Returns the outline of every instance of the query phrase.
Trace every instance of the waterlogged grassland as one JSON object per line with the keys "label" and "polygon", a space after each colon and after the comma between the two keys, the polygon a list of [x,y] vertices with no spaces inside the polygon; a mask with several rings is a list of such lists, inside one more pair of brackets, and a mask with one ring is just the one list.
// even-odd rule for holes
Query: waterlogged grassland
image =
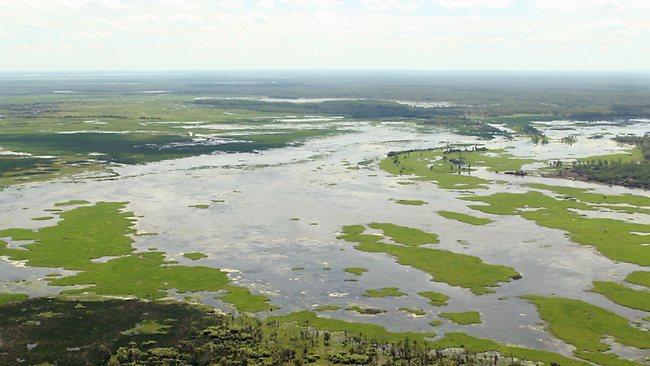
{"label": "waterlogged grassland", "polygon": [[396,202],[395,203],[403,205],[415,206],[419,206],[423,205],[428,204],[427,202],[420,200],[399,199],[396,199],[392,201]]}
{"label": "waterlogged grassland", "polygon": [[433,306],[442,306],[446,305],[449,298],[447,295],[433,291],[425,291],[417,293],[419,294],[419,295],[428,299],[430,304]]}
{"label": "waterlogged grassland", "polygon": [[487,339],[477,338],[463,333],[455,332],[445,333],[443,338],[432,342],[432,346],[438,348],[442,348],[461,347],[466,350],[473,352],[481,352],[494,351],[499,352],[504,355],[522,360],[527,360],[540,362],[547,366],[556,365],[579,366],[577,365],[585,366],[590,364],[582,361],[562,356],[551,352],[520,347],[515,346],[503,345]]}
{"label": "waterlogged grassland", "polygon": [[[648,245],[648,236],[635,233],[650,233],[650,226],[641,224],[606,218],[595,218],[585,217],[573,210],[593,211],[598,209],[592,205],[572,198],[555,198],[536,191],[530,191],[525,193],[498,193],[487,196],[468,196],[465,200],[484,203],[486,205],[472,205],[468,207],[482,212],[499,215],[518,215],[526,219],[531,220],[542,226],[566,231],[571,240],[582,245],[593,245],[600,253],[613,260],[622,261],[646,266],[650,265],[650,249]],[[623,201],[637,202],[636,196],[608,196],[613,203]],[[588,199],[594,200],[594,196],[588,196]]]}
{"label": "waterlogged grassland", "polygon": [[[582,202],[593,204],[598,207],[603,206],[609,208],[619,206],[611,206],[613,205],[624,205],[635,206],[631,209],[644,208],[650,208],[650,197],[629,194],[615,195],[608,195],[596,193],[589,189],[549,185],[536,183],[526,184],[529,187],[552,192],[562,197],[575,199]],[[623,206],[619,209],[627,209]]]}
{"label": "waterlogged grassland", "polygon": [[363,267],[346,267],[348,268],[344,268],[343,271],[359,276],[368,271],[368,269]]}
{"label": "waterlogged grassland", "polygon": [[193,260],[197,260],[202,259],[207,257],[208,256],[203,253],[199,252],[188,252],[183,254],[183,257]]}
{"label": "waterlogged grassland", "polygon": [[483,150],[450,152],[440,149],[404,152],[394,154],[383,159],[379,164],[380,168],[394,175],[409,175],[418,180],[434,181],[440,188],[464,190],[487,189],[489,181],[471,175],[472,170],[478,167],[484,167],[493,172],[518,171],[525,164],[533,162],[535,160],[515,158],[504,150]]}
{"label": "waterlogged grassland", "polygon": [[125,203],[121,202],[99,202],[92,206],[84,206],[60,213],[60,220],[53,226],[44,227],[37,230],[21,229],[6,229],[0,231],[0,237],[10,237],[14,240],[23,241],[34,241],[19,248],[8,248],[0,242],[0,255],[7,255],[11,260],[26,261],[27,266],[40,267],[63,268],[73,270],[81,270],[88,269],[97,265],[91,260],[103,257],[128,255],[134,250],[132,246],[133,241],[128,234],[136,233],[133,229],[133,213],[124,211]]}
{"label": "waterlogged grassland", "polygon": [[0,293],[0,305],[8,304],[9,303],[20,302],[26,300],[29,296],[25,294],[15,293]]}
{"label": "waterlogged grassland", "polygon": [[367,290],[364,294],[364,296],[371,297],[381,298],[382,297],[399,297],[404,296],[407,294],[402,292],[396,287],[384,287],[386,288],[376,289],[371,289]]}
{"label": "waterlogged grassland", "polygon": [[492,287],[496,287],[501,282],[507,282],[521,277],[514,269],[506,266],[487,264],[477,257],[455,253],[448,251],[428,248],[389,244],[380,241],[384,238],[379,235],[364,234],[365,229],[364,225],[352,225],[344,227],[339,238],[355,244],[354,248],[361,251],[373,253],[385,253],[395,257],[399,264],[409,266],[427,272],[432,276],[434,281],[447,283],[453,286],[458,286],[468,289],[476,294],[482,294],[492,292]]}
{"label": "waterlogged grassland", "polygon": [[[59,214],[61,219],[56,225],[33,230],[23,229],[8,229],[0,231],[0,237],[10,237],[14,240],[31,241],[20,248],[9,248],[5,242],[0,241],[0,254],[14,261],[25,261],[25,265],[33,267],[47,267],[81,271],[76,274],[64,277],[48,277],[47,281],[54,286],[82,286],[64,292],[68,294],[78,294],[87,293],[110,296],[128,296],[150,299],[164,298],[169,290],[173,289],[181,293],[198,291],[225,292],[221,299],[231,303],[240,310],[255,312],[272,308],[265,296],[251,294],[247,289],[231,285],[226,273],[216,268],[201,266],[180,266],[167,261],[164,253],[158,251],[134,252],[132,235],[134,222],[133,213],[124,211],[125,202],[99,202],[93,205],[77,207]],[[92,261],[103,257],[117,257],[104,262]]]}
{"label": "waterlogged grassland", "polygon": [[324,331],[336,333],[343,333],[353,336],[359,336],[381,342],[402,343],[408,338],[409,342],[436,349],[453,348],[462,348],[471,352],[482,352],[495,351],[501,353],[502,357],[513,357],[523,360],[536,361],[548,366],[552,364],[574,366],[587,366],[585,362],[556,354],[551,352],[520,347],[503,345],[490,340],[478,338],[462,333],[447,333],[442,339],[431,341],[433,334],[425,333],[401,333],[391,332],[380,326],[372,324],[357,323],[321,317],[309,311],[302,311],[283,316],[270,318],[284,324],[291,323],[305,327],[312,327]]}
{"label": "waterlogged grassland", "polygon": [[596,281],[592,290],[605,296],[612,301],[624,306],[650,312],[650,291],[633,289],[615,282],[603,281]]}
{"label": "waterlogged grassland", "polygon": [[234,109],[206,109],[192,103],[195,96],[164,96],[154,95],[142,96],[132,95],[128,98],[117,96],[90,97],[86,95],[77,95],[73,98],[48,96],[40,96],[38,101],[17,101],[27,113],[8,111],[5,119],[0,119],[0,149],[18,152],[23,155],[0,156],[0,187],[17,183],[46,180],[88,172],[110,171],[111,163],[137,164],[219,152],[251,152],[299,144],[310,138],[332,135],[339,132],[335,127],[320,126],[295,128],[289,122],[282,125],[270,126],[275,118],[282,115]]}
{"label": "waterlogged grassland", "polygon": [[650,333],[639,328],[632,326],[627,319],[609,311],[579,300],[558,297],[526,296],[525,298],[536,306],[542,319],[547,322],[550,332],[559,338],[576,347],[575,355],[587,360],[606,365],[614,365],[635,364],[618,358],[612,354],[603,354],[612,348],[602,340],[609,338],[622,345],[645,349],[650,348]]}
{"label": "waterlogged grassland", "polygon": [[650,288],[650,271],[636,271],[631,273],[626,277],[625,281],[631,283],[644,286]]}
{"label": "waterlogged grassland", "polygon": [[422,316],[426,315],[426,312],[423,310],[419,308],[412,308],[402,307],[397,310],[399,310],[411,315],[416,316]]}
{"label": "waterlogged grassland", "polygon": [[368,226],[373,229],[381,230],[385,236],[390,237],[395,243],[411,246],[418,246],[426,244],[435,244],[439,242],[437,234],[426,232],[419,229],[413,228],[387,223],[370,223]]}
{"label": "waterlogged grassland", "polygon": [[477,324],[481,324],[480,313],[476,311],[469,311],[467,312],[444,312],[440,314],[440,316],[449,320],[454,323],[462,325]]}
{"label": "waterlogged grassland", "polygon": [[494,221],[486,218],[482,218],[462,213],[450,211],[440,210],[442,211],[438,211],[438,214],[443,217],[454,220],[477,226],[485,225]]}

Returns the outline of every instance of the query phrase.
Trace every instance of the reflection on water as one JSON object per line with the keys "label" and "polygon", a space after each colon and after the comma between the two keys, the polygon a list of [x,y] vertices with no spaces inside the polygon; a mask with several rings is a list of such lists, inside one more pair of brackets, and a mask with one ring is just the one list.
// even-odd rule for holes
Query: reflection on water
{"label": "reflection on water", "polygon": [[[614,304],[598,294],[587,292],[593,280],[619,280],[639,266],[609,261],[591,248],[570,242],[560,230],[547,229],[515,216],[488,216],[496,222],[485,226],[474,226],[443,218],[435,213],[440,209],[477,214],[456,198],[462,193],[444,190],[427,181],[405,186],[396,183],[405,179],[388,175],[372,164],[349,170],[345,162],[376,161],[392,150],[441,146],[448,142],[485,143],[479,140],[431,128],[417,128],[405,123],[347,123],[354,133],[313,140],[301,146],[271,150],[256,154],[220,154],[116,168],[120,179],[99,181],[89,180],[34,184],[0,191],[0,227],[42,227],[53,223],[31,221],[33,217],[43,216],[53,203],[72,199],[129,201],[129,209],[140,216],[136,230],[159,235],[133,237],[138,250],[156,247],[184,265],[203,264],[233,270],[228,274],[234,281],[271,297],[282,313],[314,307],[320,304],[356,305],[386,309],[387,313],[371,316],[342,310],[326,313],[330,317],[382,324],[390,329],[444,332],[458,330],[508,343],[547,349],[568,354],[572,348],[548,334],[533,306],[517,297],[528,293],[551,294],[583,299],[639,322],[645,313]],[[345,225],[374,221],[396,223],[440,234],[440,248],[478,256],[488,263],[513,266],[524,278],[499,286],[494,294],[477,296],[464,289],[430,281],[428,274],[399,264],[385,254],[355,251],[349,243],[336,239],[338,230]],[[572,133],[579,135],[577,143],[571,146],[556,142],[536,146],[524,139],[493,141],[489,146],[508,148],[514,155],[548,159],[587,156],[622,150],[608,139],[592,140],[585,137],[606,128],[609,133],[641,133],[649,127],[647,121],[625,126],[589,127],[574,126],[574,130],[545,130],[553,140]],[[0,266],[1,287],[42,295],[59,291],[44,284],[44,276],[57,270],[25,267],[2,260]],[[596,188],[603,193],[636,192],[628,189],[537,177],[516,177],[479,170],[475,174],[500,181],[482,193],[527,191],[523,183],[538,182]],[[483,324],[463,326],[446,323],[433,329],[429,323],[439,312],[480,310]],[[369,298],[361,295],[367,288],[396,287],[409,295],[397,298]],[[431,290],[450,295],[449,306],[433,307],[416,293]],[[420,199],[430,204],[422,206],[398,205],[390,199]],[[428,315],[416,318],[400,311],[400,307],[423,308]],[[195,262],[182,257],[182,252],[201,251],[209,257]],[[369,271],[358,277],[344,272],[344,267],[367,267]],[[196,296],[217,307],[228,307],[205,292]],[[188,206],[222,200],[201,211]]]}

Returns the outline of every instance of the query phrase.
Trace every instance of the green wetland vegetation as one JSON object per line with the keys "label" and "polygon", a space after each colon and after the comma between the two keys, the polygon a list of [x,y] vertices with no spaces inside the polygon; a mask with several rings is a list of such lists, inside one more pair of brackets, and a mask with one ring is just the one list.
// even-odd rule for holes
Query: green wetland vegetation
{"label": "green wetland vegetation", "polygon": [[[157,251],[138,252],[132,247],[133,239],[128,235],[133,233],[133,213],[125,211],[125,202],[99,202],[92,205],[74,208],[59,214],[61,220],[55,225],[36,230],[20,229],[7,229],[0,231],[0,236],[22,241],[31,241],[20,248],[9,248],[5,242],[0,241],[0,254],[14,261],[24,261],[26,266],[33,267],[59,268],[80,271],[74,275],[48,278],[48,282],[54,286],[82,286],[76,289],[64,290],[66,294],[89,294],[116,296],[127,296],[145,299],[158,299],[166,296],[166,290],[174,289],[179,292],[209,291],[214,292],[222,291],[226,293],[222,299],[233,304],[238,310],[255,312],[272,309],[264,296],[251,294],[247,289],[232,285],[226,274],[217,268],[199,266],[165,265],[165,253]],[[110,258],[104,262],[94,261],[105,257]],[[189,253],[195,258],[202,253]]]}
{"label": "green wetland vegetation", "polygon": [[[356,250],[373,253],[385,253],[395,258],[399,264],[412,267],[426,272],[432,276],[433,280],[468,289],[476,294],[485,294],[493,291],[492,287],[496,287],[501,282],[506,282],[520,278],[522,276],[512,268],[505,266],[488,264],[476,257],[433,248],[413,246],[412,241],[406,239],[401,235],[406,235],[403,229],[392,233],[395,237],[385,231],[383,232],[397,243],[404,242],[408,244],[388,244],[381,241],[383,237],[379,235],[369,234],[363,234],[366,229],[363,225],[353,225],[344,227],[339,238],[354,244]],[[420,233],[417,229],[408,228],[407,233],[415,232]]]}
{"label": "green wetland vegetation", "polygon": [[245,76],[234,73],[192,73],[167,77],[129,74],[50,78],[0,77],[0,364],[59,365],[94,364],[121,365],[635,365],[648,363],[650,314],[650,205],[647,162],[650,80],[641,76],[462,74],[415,73],[364,73],[255,72]]}

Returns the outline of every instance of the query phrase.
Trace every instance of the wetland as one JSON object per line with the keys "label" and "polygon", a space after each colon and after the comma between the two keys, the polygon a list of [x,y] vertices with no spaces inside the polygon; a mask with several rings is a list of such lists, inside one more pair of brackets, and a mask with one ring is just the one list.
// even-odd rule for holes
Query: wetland
{"label": "wetland", "polygon": [[[264,82],[247,90],[191,87],[196,75],[173,81],[131,77],[143,87],[164,82],[172,93],[141,94],[129,89],[104,90],[92,79],[77,86],[78,95],[48,94],[48,81],[33,90],[11,89],[15,79],[0,80],[0,302],[0,360],[7,364],[23,358],[28,364],[143,363],[170,362],[204,364],[227,358],[232,362],[326,364],[443,364],[462,355],[466,363],[493,364],[494,355],[507,364],[523,361],[565,365],[646,365],[650,359],[650,194],[643,184],[648,115],[622,116],[606,110],[604,95],[579,95],[572,105],[599,105],[598,111],[571,108],[556,95],[549,97],[557,106],[535,103],[546,91],[534,89],[523,104],[505,101],[512,96],[495,93],[491,109],[482,89],[462,95],[448,91],[426,92],[433,81],[426,78],[420,92],[400,83],[368,81],[373,89],[346,84],[317,87],[309,76],[268,85]],[[453,106],[422,107],[401,102],[418,98],[425,101],[454,100]],[[75,88],[73,81],[59,79],[57,91]],[[635,166],[644,167],[628,180],[619,178]],[[568,169],[590,170],[579,177],[563,172]],[[84,325],[73,331],[75,320]]]}

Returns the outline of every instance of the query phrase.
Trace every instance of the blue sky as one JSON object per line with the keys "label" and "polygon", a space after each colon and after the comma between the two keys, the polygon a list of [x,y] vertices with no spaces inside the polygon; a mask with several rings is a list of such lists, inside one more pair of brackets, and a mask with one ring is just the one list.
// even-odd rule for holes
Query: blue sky
{"label": "blue sky", "polygon": [[464,70],[650,70],[650,0],[273,0],[0,0],[0,71],[231,69],[438,69]]}

